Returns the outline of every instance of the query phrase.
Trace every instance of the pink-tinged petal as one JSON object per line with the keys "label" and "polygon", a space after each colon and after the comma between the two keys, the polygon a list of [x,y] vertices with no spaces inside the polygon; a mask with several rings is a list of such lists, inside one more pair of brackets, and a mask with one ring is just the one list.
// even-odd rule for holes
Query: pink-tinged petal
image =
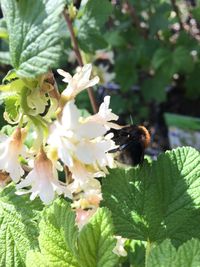
{"label": "pink-tinged petal", "polygon": [[24,152],[25,146],[24,148],[23,142],[25,137],[23,129],[17,127],[10,137],[3,137],[4,141],[0,144],[0,169],[9,173],[11,178],[14,182],[18,182],[24,173],[19,161],[19,156]]}
{"label": "pink-tinged petal", "polygon": [[56,170],[55,171],[55,166],[50,159],[49,160],[44,152],[45,151],[40,151],[35,160],[33,169],[25,178],[22,182],[17,185],[17,189],[20,189],[24,187],[31,186],[31,189],[27,190],[26,193],[30,193],[31,191],[31,197],[29,198],[34,199],[38,195],[45,204],[49,204],[53,201],[55,194],[56,191],[58,195],[59,194],[66,194],[68,190],[66,186],[58,180],[58,176]]}
{"label": "pink-tinged petal", "polygon": [[39,194],[39,196],[42,201],[43,203],[44,201],[44,204],[48,205],[53,201],[55,193],[54,192],[52,184],[47,181],[47,182],[43,184],[43,186],[40,191]]}

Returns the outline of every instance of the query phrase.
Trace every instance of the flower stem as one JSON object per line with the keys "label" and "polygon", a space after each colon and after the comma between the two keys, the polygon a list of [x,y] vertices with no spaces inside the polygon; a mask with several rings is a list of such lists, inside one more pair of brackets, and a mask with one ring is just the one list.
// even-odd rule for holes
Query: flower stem
{"label": "flower stem", "polygon": [[149,239],[148,238],[146,246],[145,259],[145,266],[147,267],[147,263],[148,257],[150,253],[151,249],[151,243]]}
{"label": "flower stem", "polygon": [[[82,58],[78,45],[77,39],[76,39],[73,27],[72,22],[68,14],[68,11],[65,9],[63,13],[65,20],[67,24],[68,28],[70,32],[71,39],[74,51],[78,62],[80,66],[83,66],[83,62]],[[94,114],[98,112],[98,105],[97,105],[95,97],[93,88],[89,87],[87,90],[89,96],[90,102],[92,106]]]}

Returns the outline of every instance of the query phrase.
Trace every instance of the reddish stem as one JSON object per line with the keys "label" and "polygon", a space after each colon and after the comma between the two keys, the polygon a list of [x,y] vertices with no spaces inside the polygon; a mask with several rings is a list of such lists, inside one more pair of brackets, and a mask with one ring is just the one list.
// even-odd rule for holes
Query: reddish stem
{"label": "reddish stem", "polygon": [[[72,22],[68,14],[67,10],[64,10],[63,14],[69,30],[71,38],[74,51],[76,55],[77,60],[80,66],[83,66],[83,62],[82,58],[78,45],[77,39],[76,39],[73,27]],[[89,87],[87,90],[89,97],[93,110],[94,113],[97,113],[98,111],[98,105],[97,105],[95,97],[93,88]]]}

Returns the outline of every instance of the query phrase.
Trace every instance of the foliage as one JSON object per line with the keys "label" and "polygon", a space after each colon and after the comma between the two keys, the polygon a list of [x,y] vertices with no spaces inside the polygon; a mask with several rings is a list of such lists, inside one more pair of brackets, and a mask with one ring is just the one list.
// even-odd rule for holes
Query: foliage
{"label": "foliage", "polygon": [[[109,96],[105,101],[102,108],[95,118],[100,119],[101,124],[94,124],[94,118],[86,111],[82,111],[83,116],[79,119],[79,112],[74,103],[74,94],[99,82],[97,76],[90,79],[91,65],[86,63],[92,62],[95,66],[93,76],[99,75],[102,86],[96,93],[105,94],[99,90],[109,88],[109,82],[116,82],[110,92],[113,96],[112,104],[119,113],[130,113],[134,104],[140,119],[149,115],[146,106],[153,101],[160,103],[166,100],[169,85],[182,83],[187,98],[200,98],[199,81],[200,70],[198,24],[200,17],[200,1],[196,6],[189,9],[178,1],[120,1],[96,0],[80,1],[80,5],[74,5],[74,1],[54,0],[0,0],[3,17],[0,21],[0,59],[3,79],[0,88],[0,102],[5,106],[4,119],[10,124],[2,128],[0,138],[0,164],[5,159],[4,166],[0,168],[0,185],[5,187],[0,193],[0,266],[28,266],[113,267],[130,266],[145,267],[162,266],[200,266],[200,232],[199,228],[200,212],[200,154],[194,148],[184,147],[163,153],[155,160],[145,161],[142,165],[134,167],[125,166],[107,170],[105,162],[110,156],[109,149],[100,154],[103,144],[115,142],[106,135],[108,125],[115,125],[112,119],[117,117],[109,108]],[[74,76],[58,71],[68,84],[67,88],[75,86],[76,91],[67,96],[66,89],[60,94],[51,70],[55,67],[76,67],[71,49],[74,48],[85,65]],[[87,143],[87,134],[92,148],[98,138],[98,151],[79,146],[79,156],[90,161],[81,162],[73,158],[70,151],[77,152],[76,145],[80,141],[81,145]],[[53,135],[53,143],[59,143],[59,148],[48,149],[51,145],[48,139],[52,124],[61,137],[58,141]],[[13,144],[17,135],[21,150],[15,159],[5,144]],[[78,221],[79,204],[84,212],[93,212],[83,226]],[[87,188],[87,183],[91,183],[92,193],[86,201],[78,197],[84,193],[80,183]],[[122,254],[115,252],[118,236],[127,239],[124,252],[122,243],[118,248]],[[46,208],[38,199],[33,200],[38,194],[43,200],[52,200],[55,195],[62,195],[51,204],[46,201]],[[77,102],[87,106],[85,95],[81,95]],[[69,169],[73,167],[68,161],[72,160],[77,164],[74,173]],[[14,180],[11,175],[21,171],[19,179]],[[12,179],[18,188],[23,190],[16,194]],[[69,15],[70,22],[64,21],[63,13]],[[82,178],[77,182],[75,178],[79,170]],[[32,158],[23,156],[28,148]],[[71,41],[67,25],[74,35]],[[64,143],[68,138],[74,138],[72,143]],[[10,159],[15,163],[15,168],[8,164]],[[62,128],[62,123],[69,123],[68,128]],[[95,185],[98,190],[98,197],[96,201]],[[101,183],[103,199],[98,208],[101,197]],[[65,119],[71,107],[73,112]],[[186,20],[193,17],[193,24]],[[98,135],[97,130],[103,131],[103,135]],[[28,161],[34,160],[34,168]],[[113,71],[115,78],[108,77]],[[107,176],[97,180],[101,174]],[[42,183],[46,175],[49,180]],[[98,157],[93,165],[94,155]],[[31,193],[31,201],[29,197],[25,193]],[[121,91],[120,98],[116,91]],[[46,191],[41,193],[43,186]],[[70,179],[65,182],[65,176]],[[73,190],[76,185],[79,190]],[[71,203],[69,197],[75,201]],[[11,151],[16,152],[16,147]],[[35,165],[39,165],[38,171]],[[107,114],[110,119],[106,120]],[[86,175],[87,180],[83,182]]]}

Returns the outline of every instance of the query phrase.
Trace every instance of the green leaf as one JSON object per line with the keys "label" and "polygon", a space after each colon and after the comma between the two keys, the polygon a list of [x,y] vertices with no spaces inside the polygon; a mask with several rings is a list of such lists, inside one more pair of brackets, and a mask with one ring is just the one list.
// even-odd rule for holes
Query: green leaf
{"label": "green leaf", "polygon": [[127,248],[128,252],[128,256],[129,262],[133,265],[131,266],[138,267],[144,267],[145,265],[145,242],[134,240],[132,240]]}
{"label": "green leaf", "polygon": [[12,185],[8,185],[0,194],[0,258],[0,266],[13,267],[21,267],[25,265],[26,252],[31,249],[37,248],[38,246],[37,235],[38,237],[38,227],[37,223],[39,219],[40,212],[43,207],[40,201],[30,201],[28,195],[20,196],[15,195],[15,187]]}
{"label": "green leaf", "polygon": [[193,267],[200,266],[200,241],[196,239],[193,239],[188,241],[178,248],[178,249],[176,257],[176,267],[189,267],[187,266]]}
{"label": "green leaf", "polygon": [[27,267],[31,266],[43,266],[82,267],[93,266],[100,267],[114,267],[119,257],[112,252],[117,240],[113,236],[113,227],[110,212],[105,208],[98,210],[86,226],[79,232],[75,223],[75,214],[71,209],[70,204],[61,199],[57,199],[49,208],[46,208],[39,226],[40,228],[39,243],[40,251],[30,251],[27,255],[27,262],[26,260]]}
{"label": "green leaf", "polygon": [[[71,252],[75,250],[75,243],[77,236],[78,231],[75,225],[75,214],[71,210],[70,206],[65,200],[57,199],[50,207],[46,209],[44,213],[41,221],[39,226],[40,230],[39,240],[39,244],[41,252],[40,255],[38,251],[28,253],[32,253],[27,255],[27,267],[32,266],[32,262],[35,260],[41,262],[41,258],[45,259],[45,266],[50,266],[75,267],[79,266],[76,260]],[[31,255],[31,259],[29,259],[28,255]]]}
{"label": "green leaf", "polygon": [[155,70],[159,69],[161,66],[170,60],[171,60],[171,54],[172,52],[167,48],[159,48],[155,53],[152,60],[152,65],[154,69],[155,67]]}
{"label": "green leaf", "polygon": [[59,16],[64,8],[65,0],[60,0],[56,1],[52,0],[40,0],[36,1],[32,0],[27,1],[23,0],[18,1],[14,0],[2,0],[1,3],[2,10],[6,21],[9,35],[9,41],[11,60],[12,64],[17,71],[17,74],[24,77],[30,77],[32,78],[43,73],[47,72],[49,68],[55,66],[56,62],[59,58],[61,48],[60,44],[59,29],[61,19]]}
{"label": "green leaf", "polygon": [[78,250],[79,254],[78,259],[81,267],[114,267],[118,260],[118,256],[112,252],[116,244],[116,240],[113,236],[113,229],[111,215],[109,211],[105,207],[97,211],[90,221],[81,231],[78,238]]}
{"label": "green leaf", "polygon": [[188,241],[178,248],[177,252],[174,246],[173,246],[169,240],[166,240],[156,247],[151,250],[149,255],[147,259],[147,267],[169,267],[173,266],[174,267],[195,267],[200,266],[200,241],[196,239],[193,239]]}
{"label": "green leaf", "polygon": [[100,27],[102,27],[108,19],[113,9],[112,4],[107,0],[89,0],[86,5],[84,10],[84,14],[82,18],[83,21],[89,21],[93,20],[94,25]]}
{"label": "green leaf", "polygon": [[196,64],[194,69],[192,73],[186,77],[185,85],[186,87],[186,94],[189,98],[196,99],[200,96],[199,76],[200,70],[200,64]]}
{"label": "green leaf", "polygon": [[5,104],[5,110],[9,116],[10,119],[14,120],[18,117],[19,113],[19,96],[15,94],[10,94],[9,96],[8,94],[4,100]]}
{"label": "green leaf", "polygon": [[116,60],[115,68],[116,76],[116,81],[121,85],[122,89],[122,91],[126,91],[137,82],[137,77],[138,79],[137,73],[136,66],[135,68],[136,63],[136,59],[135,56],[134,51],[126,51],[124,52],[119,54],[119,55]]}
{"label": "green leaf", "polygon": [[174,263],[174,259],[176,255],[176,250],[171,243],[172,242],[168,239],[167,239],[158,246],[152,249],[152,250],[150,253],[150,254],[147,259],[147,267],[170,267],[173,265],[170,264]]}
{"label": "green leaf", "polygon": [[192,14],[195,20],[197,20],[198,23],[200,20],[200,7],[197,7],[192,9]]}
{"label": "green leaf", "polygon": [[150,101],[155,100],[159,103],[164,102],[166,99],[166,87],[170,84],[170,80],[164,75],[163,74],[158,72],[157,75],[150,79],[146,79],[143,83],[141,87],[141,91],[143,96],[146,101]]}
{"label": "green leaf", "polygon": [[176,48],[173,53],[173,60],[175,67],[175,68],[177,72],[181,72],[188,73],[192,71],[194,66],[193,60],[191,54],[190,56],[190,51],[186,48],[182,46],[180,46]]}
{"label": "green leaf", "polygon": [[143,166],[136,168],[131,168],[127,170],[121,169],[115,169],[110,171],[110,173],[103,183],[103,204],[109,208],[112,212],[116,233],[124,237],[153,242],[170,238],[179,243],[192,237],[200,237],[200,232],[198,223],[200,219],[200,196],[199,192],[200,182],[200,157],[199,152],[192,148],[188,147],[182,147],[165,153],[159,156],[157,161],[153,161],[152,164],[145,163]]}
{"label": "green leaf", "polygon": [[89,0],[85,6],[83,16],[82,15],[80,22],[78,19],[77,24],[78,33],[77,36],[80,47],[83,50],[87,53],[89,52],[93,52],[98,49],[102,49],[106,47],[107,43],[103,36],[103,34],[101,33],[103,25],[104,25],[112,11],[112,4],[107,0]]}
{"label": "green leaf", "polygon": [[93,52],[99,49],[103,49],[108,46],[106,41],[100,32],[99,32],[94,28],[90,27],[89,25],[85,24],[86,25],[79,30],[78,39],[79,45],[82,50],[87,53]]}
{"label": "green leaf", "polygon": [[41,253],[32,251],[28,251],[27,253],[26,264],[27,267],[29,266],[34,267],[49,267],[48,262],[43,256]]}

